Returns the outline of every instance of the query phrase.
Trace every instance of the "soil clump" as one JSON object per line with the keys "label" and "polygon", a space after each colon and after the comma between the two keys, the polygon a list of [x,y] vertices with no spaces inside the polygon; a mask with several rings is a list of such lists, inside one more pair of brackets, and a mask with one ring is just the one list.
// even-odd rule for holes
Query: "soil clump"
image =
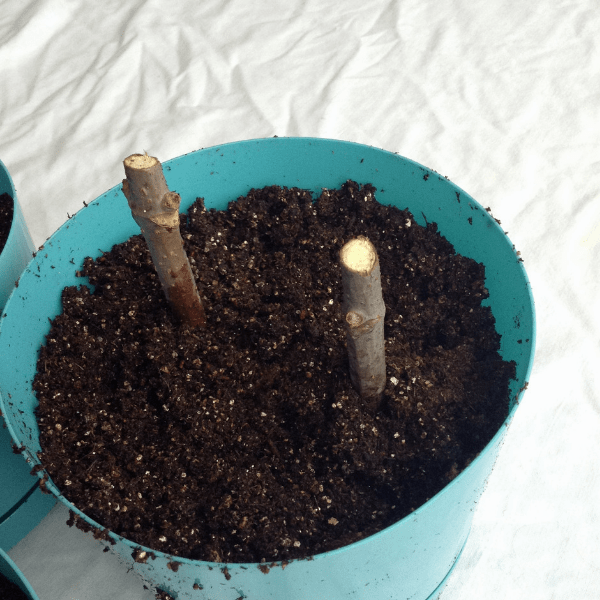
{"label": "soil clump", "polygon": [[[40,354],[34,388],[39,399],[38,418],[43,465],[65,497],[104,527],[145,546],[184,557],[220,562],[267,562],[305,557],[349,544],[385,528],[416,509],[450,482],[489,442],[508,414],[509,380],[515,376],[515,366],[499,357],[500,340],[490,308],[481,304],[488,296],[483,265],[457,254],[433,222],[420,227],[410,212],[378,203],[372,186],[349,181],[338,190],[324,190],[315,203],[309,191],[276,187],[252,190],[223,211],[207,210],[200,198],[181,219],[182,235],[206,312],[208,328],[189,330],[173,320],[143,239],[138,235],[93,259],[86,259],[80,273],[92,286],[69,287],[63,291],[63,313],[55,318]],[[379,255],[385,311],[387,385],[379,406],[367,407],[350,384],[341,302],[342,288],[338,252],[346,241],[361,234],[371,240]],[[73,515],[70,522],[86,525]]]}

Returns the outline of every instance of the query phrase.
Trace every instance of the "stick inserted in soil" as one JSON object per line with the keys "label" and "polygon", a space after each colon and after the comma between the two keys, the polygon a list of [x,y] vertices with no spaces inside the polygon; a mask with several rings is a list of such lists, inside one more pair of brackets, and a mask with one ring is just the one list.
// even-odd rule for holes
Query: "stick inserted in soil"
{"label": "stick inserted in soil", "polygon": [[360,236],[346,243],[340,251],[340,259],[342,270],[343,292],[343,302],[342,307],[345,317],[351,380],[360,395],[372,405],[376,405],[380,399],[386,383],[386,370],[384,346],[384,326],[385,306],[382,295],[379,260],[375,247],[367,238]]}
{"label": "stick inserted in soil", "polygon": [[148,246],[155,267],[167,299],[174,313],[182,323],[191,327],[204,327],[206,323],[205,313],[182,241],[179,228],[179,214],[180,196],[168,189],[161,164],[156,158],[146,155],[133,154],[124,160],[126,178],[123,182],[123,191],[128,201],[133,217],[139,226]]}

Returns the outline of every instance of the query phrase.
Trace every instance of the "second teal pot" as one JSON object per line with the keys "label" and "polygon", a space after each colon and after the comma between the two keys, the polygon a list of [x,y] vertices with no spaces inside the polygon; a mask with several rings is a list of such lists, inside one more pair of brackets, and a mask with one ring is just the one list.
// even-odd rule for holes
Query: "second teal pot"
{"label": "second teal pot", "polygon": [[[20,456],[14,454],[11,445],[13,441],[0,415],[0,548],[8,550],[30,531],[47,513],[55,503],[55,499],[50,496],[42,494],[38,487],[38,479],[30,474],[30,468]],[[16,193],[12,179],[4,164],[0,160],[0,194],[7,194],[13,199],[13,217],[9,235],[0,256],[0,312],[2,312],[8,299],[27,264],[31,259],[34,248]]]}

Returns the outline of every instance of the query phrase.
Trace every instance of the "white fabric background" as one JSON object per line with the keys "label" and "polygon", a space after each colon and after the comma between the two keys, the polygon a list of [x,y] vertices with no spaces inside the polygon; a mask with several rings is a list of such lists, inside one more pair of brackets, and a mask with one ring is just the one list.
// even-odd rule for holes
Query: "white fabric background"
{"label": "white fabric background", "polygon": [[[350,140],[398,152],[444,174],[494,212],[524,258],[535,296],[538,320],[537,354],[531,381],[480,505],[464,553],[441,596],[442,600],[590,600],[600,598],[600,285],[597,274],[600,257],[600,12],[597,0],[488,0],[336,0],[128,0],[26,0],[2,3],[0,14],[0,156],[12,174],[35,244],[39,245],[79,208],[122,180],[122,158],[143,150],[164,160],[203,147],[249,138],[277,136],[316,136]],[[153,594],[90,537],[65,526],[66,512],[59,507],[10,552],[43,600],[152,600]]]}

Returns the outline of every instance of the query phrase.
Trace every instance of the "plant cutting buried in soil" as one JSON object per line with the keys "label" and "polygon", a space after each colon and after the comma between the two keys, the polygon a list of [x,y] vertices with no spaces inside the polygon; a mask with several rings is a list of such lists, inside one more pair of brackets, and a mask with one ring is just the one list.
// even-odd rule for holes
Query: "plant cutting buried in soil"
{"label": "plant cutting buried in soil", "polygon": [[0,253],[2,252],[8,238],[12,224],[14,205],[13,199],[8,193],[0,194]]}
{"label": "plant cutting buried in soil", "polygon": [[[93,259],[86,259],[80,273],[95,287],[70,287],[63,290],[63,313],[55,318],[40,353],[34,387],[37,394],[42,464],[57,486],[71,502],[104,527],[142,545],[184,557],[220,562],[268,562],[309,556],[354,542],[398,521],[443,488],[487,445],[508,414],[509,384],[516,366],[501,359],[492,311],[481,303],[488,296],[483,265],[457,254],[433,222],[421,227],[409,212],[378,203],[374,187],[349,181],[338,190],[324,190],[315,203],[309,191],[276,187],[253,190],[223,211],[207,210],[200,198],[180,220],[182,237],[206,314],[206,328],[193,328],[173,318],[144,241],[138,235]],[[365,402],[353,388],[349,374],[339,252],[346,242],[363,235],[378,253],[385,312],[386,386],[377,402]],[[73,515],[71,523],[87,526]]]}

